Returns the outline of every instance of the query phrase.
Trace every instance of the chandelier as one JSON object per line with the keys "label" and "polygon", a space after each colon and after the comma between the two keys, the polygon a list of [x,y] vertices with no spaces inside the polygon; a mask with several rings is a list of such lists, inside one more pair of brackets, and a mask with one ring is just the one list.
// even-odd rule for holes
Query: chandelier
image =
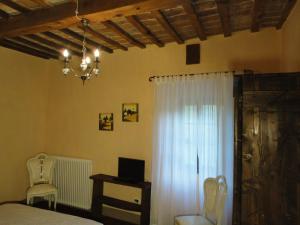
{"label": "chandelier", "polygon": [[[89,23],[90,22],[86,19],[84,17],[81,21],[83,29],[82,53],[82,57],[80,65],[78,70],[76,70],[70,65],[71,57],[70,52],[68,49],[64,49],[62,55],[63,53],[64,61],[64,66],[62,70],[62,71],[65,76],[72,75],[81,79],[84,85],[85,81],[88,80],[92,79],[93,77],[98,76],[100,71],[99,67],[100,61],[100,50],[95,48],[94,53],[94,57],[93,62],[91,58],[87,53],[86,42],[86,28],[88,27]],[[77,12],[76,15],[77,17]]]}

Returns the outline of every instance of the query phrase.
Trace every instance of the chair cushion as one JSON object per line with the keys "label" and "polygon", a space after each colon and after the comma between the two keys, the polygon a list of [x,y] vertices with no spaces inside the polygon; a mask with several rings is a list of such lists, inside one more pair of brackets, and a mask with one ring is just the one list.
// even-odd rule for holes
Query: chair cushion
{"label": "chair cushion", "polygon": [[49,184],[37,184],[39,185],[35,185],[29,188],[27,192],[28,195],[43,195],[55,193],[57,192],[57,188],[53,185]]}
{"label": "chair cushion", "polygon": [[200,216],[179,216],[175,218],[175,225],[215,225],[204,217]]}

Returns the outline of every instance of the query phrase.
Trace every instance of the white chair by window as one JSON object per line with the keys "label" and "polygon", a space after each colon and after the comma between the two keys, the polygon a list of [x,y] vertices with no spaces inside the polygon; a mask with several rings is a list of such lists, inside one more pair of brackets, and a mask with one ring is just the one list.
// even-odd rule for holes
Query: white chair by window
{"label": "white chair by window", "polygon": [[27,205],[31,203],[32,205],[33,201],[33,197],[44,197],[48,196],[49,208],[51,207],[51,200],[54,200],[54,209],[56,209],[57,193],[57,188],[52,184],[53,180],[53,175],[54,165],[55,161],[47,156],[46,154],[42,153],[35,156],[37,157],[32,158],[27,161],[27,166],[29,174],[30,180],[30,186],[27,192]]}
{"label": "white chair by window", "polygon": [[224,176],[219,176],[216,178],[207,178],[204,183],[204,210],[203,215],[193,215],[179,216],[175,217],[175,225],[221,225],[224,211],[225,204],[227,193],[227,187],[226,180]]}

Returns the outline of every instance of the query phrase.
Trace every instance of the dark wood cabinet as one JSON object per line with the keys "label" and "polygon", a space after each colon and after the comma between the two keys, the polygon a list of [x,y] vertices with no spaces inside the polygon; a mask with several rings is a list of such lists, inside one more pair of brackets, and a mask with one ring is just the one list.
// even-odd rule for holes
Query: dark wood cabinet
{"label": "dark wood cabinet", "polygon": [[[150,209],[151,187],[151,182],[144,182],[134,183],[122,181],[113,176],[106,175],[102,174],[98,174],[90,177],[93,181],[92,209],[91,208],[93,218],[98,221],[102,222],[105,218],[103,215],[103,210],[102,206],[103,204],[111,206],[125,210],[135,211],[141,213],[140,220],[141,225],[150,225]],[[133,187],[141,189],[141,204],[138,204],[106,196],[103,193],[104,182]]]}

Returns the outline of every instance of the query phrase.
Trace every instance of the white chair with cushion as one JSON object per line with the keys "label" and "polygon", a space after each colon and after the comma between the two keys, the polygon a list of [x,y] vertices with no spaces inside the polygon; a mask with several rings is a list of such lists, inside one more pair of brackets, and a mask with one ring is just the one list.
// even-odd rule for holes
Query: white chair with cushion
{"label": "white chair with cushion", "polygon": [[54,201],[54,209],[56,209],[57,193],[57,188],[52,184],[53,180],[53,175],[54,165],[55,161],[47,156],[46,154],[42,153],[35,156],[37,157],[32,158],[27,161],[27,166],[29,174],[30,180],[30,186],[27,192],[27,205],[31,203],[33,203],[33,198],[36,197],[48,197],[49,207],[50,209],[51,205],[51,199],[55,200]]}
{"label": "white chair with cushion", "polygon": [[216,178],[207,178],[204,183],[204,210],[203,215],[195,215],[179,216],[175,217],[175,225],[221,225],[222,221],[227,193],[227,187],[226,180],[224,176],[219,176]]}

